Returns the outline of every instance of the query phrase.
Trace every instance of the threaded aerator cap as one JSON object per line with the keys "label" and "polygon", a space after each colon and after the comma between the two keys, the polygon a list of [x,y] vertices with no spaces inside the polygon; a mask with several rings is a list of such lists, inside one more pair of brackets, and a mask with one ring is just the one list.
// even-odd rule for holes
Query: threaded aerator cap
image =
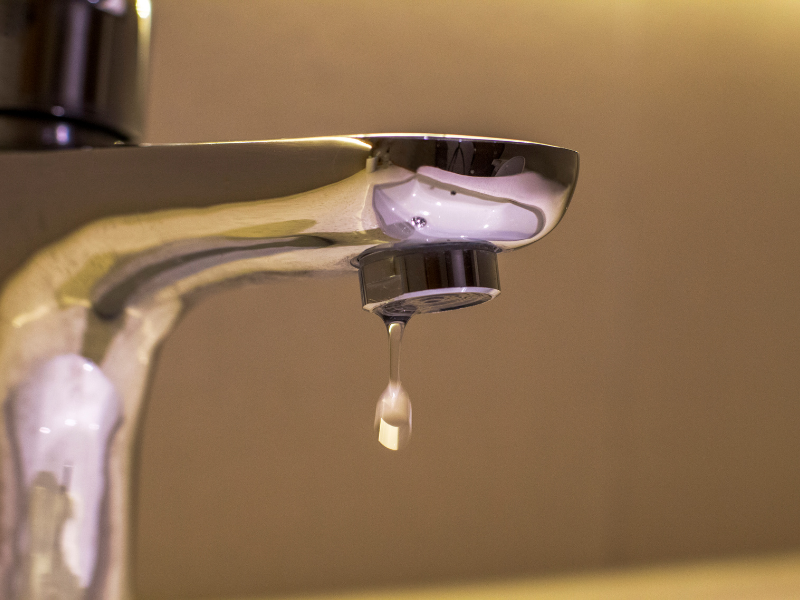
{"label": "threaded aerator cap", "polygon": [[497,258],[498,249],[491,244],[483,242],[445,242],[410,246],[400,245],[382,246],[369,249],[352,261],[359,271],[363,308],[384,317],[409,318],[415,314],[447,311],[483,303],[497,296],[500,292]]}

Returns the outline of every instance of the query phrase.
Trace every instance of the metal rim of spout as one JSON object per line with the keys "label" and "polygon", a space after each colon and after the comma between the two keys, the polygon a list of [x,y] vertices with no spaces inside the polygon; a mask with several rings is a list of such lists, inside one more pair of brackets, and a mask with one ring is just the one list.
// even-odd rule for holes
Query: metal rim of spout
{"label": "metal rim of spout", "polygon": [[367,311],[389,318],[409,318],[415,314],[441,312],[477,305],[492,299],[500,293],[499,273],[497,263],[498,247],[482,242],[446,242],[430,244],[407,246],[400,245],[376,247],[365,252],[352,261],[358,267],[363,307]]}

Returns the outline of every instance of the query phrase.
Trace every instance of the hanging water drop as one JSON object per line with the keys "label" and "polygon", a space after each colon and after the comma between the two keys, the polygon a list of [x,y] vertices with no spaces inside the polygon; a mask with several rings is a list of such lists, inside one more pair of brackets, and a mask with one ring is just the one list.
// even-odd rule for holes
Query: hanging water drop
{"label": "hanging water drop", "polygon": [[410,400],[400,381],[399,372],[399,356],[403,332],[407,320],[395,320],[385,318],[389,341],[389,360],[390,364],[389,383],[377,402],[375,418],[375,428],[380,444],[392,450],[398,450],[404,447],[410,439],[412,426],[412,417]]}

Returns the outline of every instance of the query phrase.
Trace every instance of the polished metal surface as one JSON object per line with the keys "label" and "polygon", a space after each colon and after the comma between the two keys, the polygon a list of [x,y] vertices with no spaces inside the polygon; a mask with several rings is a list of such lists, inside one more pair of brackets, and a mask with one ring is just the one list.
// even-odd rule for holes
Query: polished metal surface
{"label": "polished metal surface", "polygon": [[157,349],[194,295],[237,281],[355,270],[352,262],[359,254],[365,302],[377,310],[400,314],[453,308],[485,301],[500,291],[495,252],[519,248],[541,238],[559,222],[570,201],[577,175],[578,155],[569,150],[531,143],[460,136],[391,134],[243,143],[127,147],[86,150],[0,153],[0,186],[12,233],[0,242],[0,340],[0,389],[3,407],[0,416],[0,595],[11,600],[91,599],[116,600],[129,597],[129,526],[135,458],[148,378]]}
{"label": "polished metal surface", "polygon": [[141,137],[149,55],[151,11],[150,0],[1,0],[0,5],[0,149],[38,149],[110,145],[118,141],[135,142]]}
{"label": "polished metal surface", "polygon": [[406,321],[416,314],[446,311],[476,305],[494,298],[500,291],[499,277],[496,254],[499,250],[491,244],[475,242],[445,242],[410,246],[398,244],[367,250],[352,262],[359,268],[363,309],[387,318]]}
{"label": "polished metal surface", "polygon": [[577,155],[571,151],[555,147],[518,141],[468,137],[399,135],[388,137],[374,136],[367,138],[374,146],[373,166],[398,175],[375,185],[374,206],[384,232],[396,239],[408,242],[424,242],[455,240],[492,240],[506,250],[541,238],[557,224],[569,204],[578,170]]}
{"label": "polished metal surface", "polygon": [[40,249],[99,219],[175,209],[199,209],[218,205],[291,196],[329,185],[362,171],[372,148],[356,139],[340,138],[208,144],[184,144],[153,146],[127,146],[87,150],[69,150],[58,152],[0,152],[0,174],[3,206],[14,226],[7,228],[10,234],[0,239],[0,281]]}
{"label": "polished metal surface", "polygon": [[79,148],[111,146],[122,141],[120,136],[105,129],[88,126],[76,121],[67,121],[45,117],[32,113],[22,114],[8,113],[0,115],[0,150],[9,148],[30,150]]}

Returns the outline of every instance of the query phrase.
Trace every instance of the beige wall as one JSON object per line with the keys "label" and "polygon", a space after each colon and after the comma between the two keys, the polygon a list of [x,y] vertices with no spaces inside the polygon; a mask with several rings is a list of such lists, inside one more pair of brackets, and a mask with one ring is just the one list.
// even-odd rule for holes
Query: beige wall
{"label": "beige wall", "polygon": [[403,349],[404,382],[414,402],[415,432],[410,449],[394,455],[379,446],[372,433],[373,406],[386,382],[386,347],[381,322],[360,310],[356,277],[288,281],[224,292],[195,306],[165,345],[154,381],[143,446],[139,500],[137,584],[150,597],[238,595],[466,581],[639,563],[800,549],[800,235],[800,3],[792,1],[728,2],[539,1],[449,2],[155,0],[155,37],[148,142],[255,139],[363,132],[430,131],[513,137],[567,146],[581,152],[581,176],[571,209],[554,233],[531,248],[501,257],[502,296],[483,307],[414,319]]}

